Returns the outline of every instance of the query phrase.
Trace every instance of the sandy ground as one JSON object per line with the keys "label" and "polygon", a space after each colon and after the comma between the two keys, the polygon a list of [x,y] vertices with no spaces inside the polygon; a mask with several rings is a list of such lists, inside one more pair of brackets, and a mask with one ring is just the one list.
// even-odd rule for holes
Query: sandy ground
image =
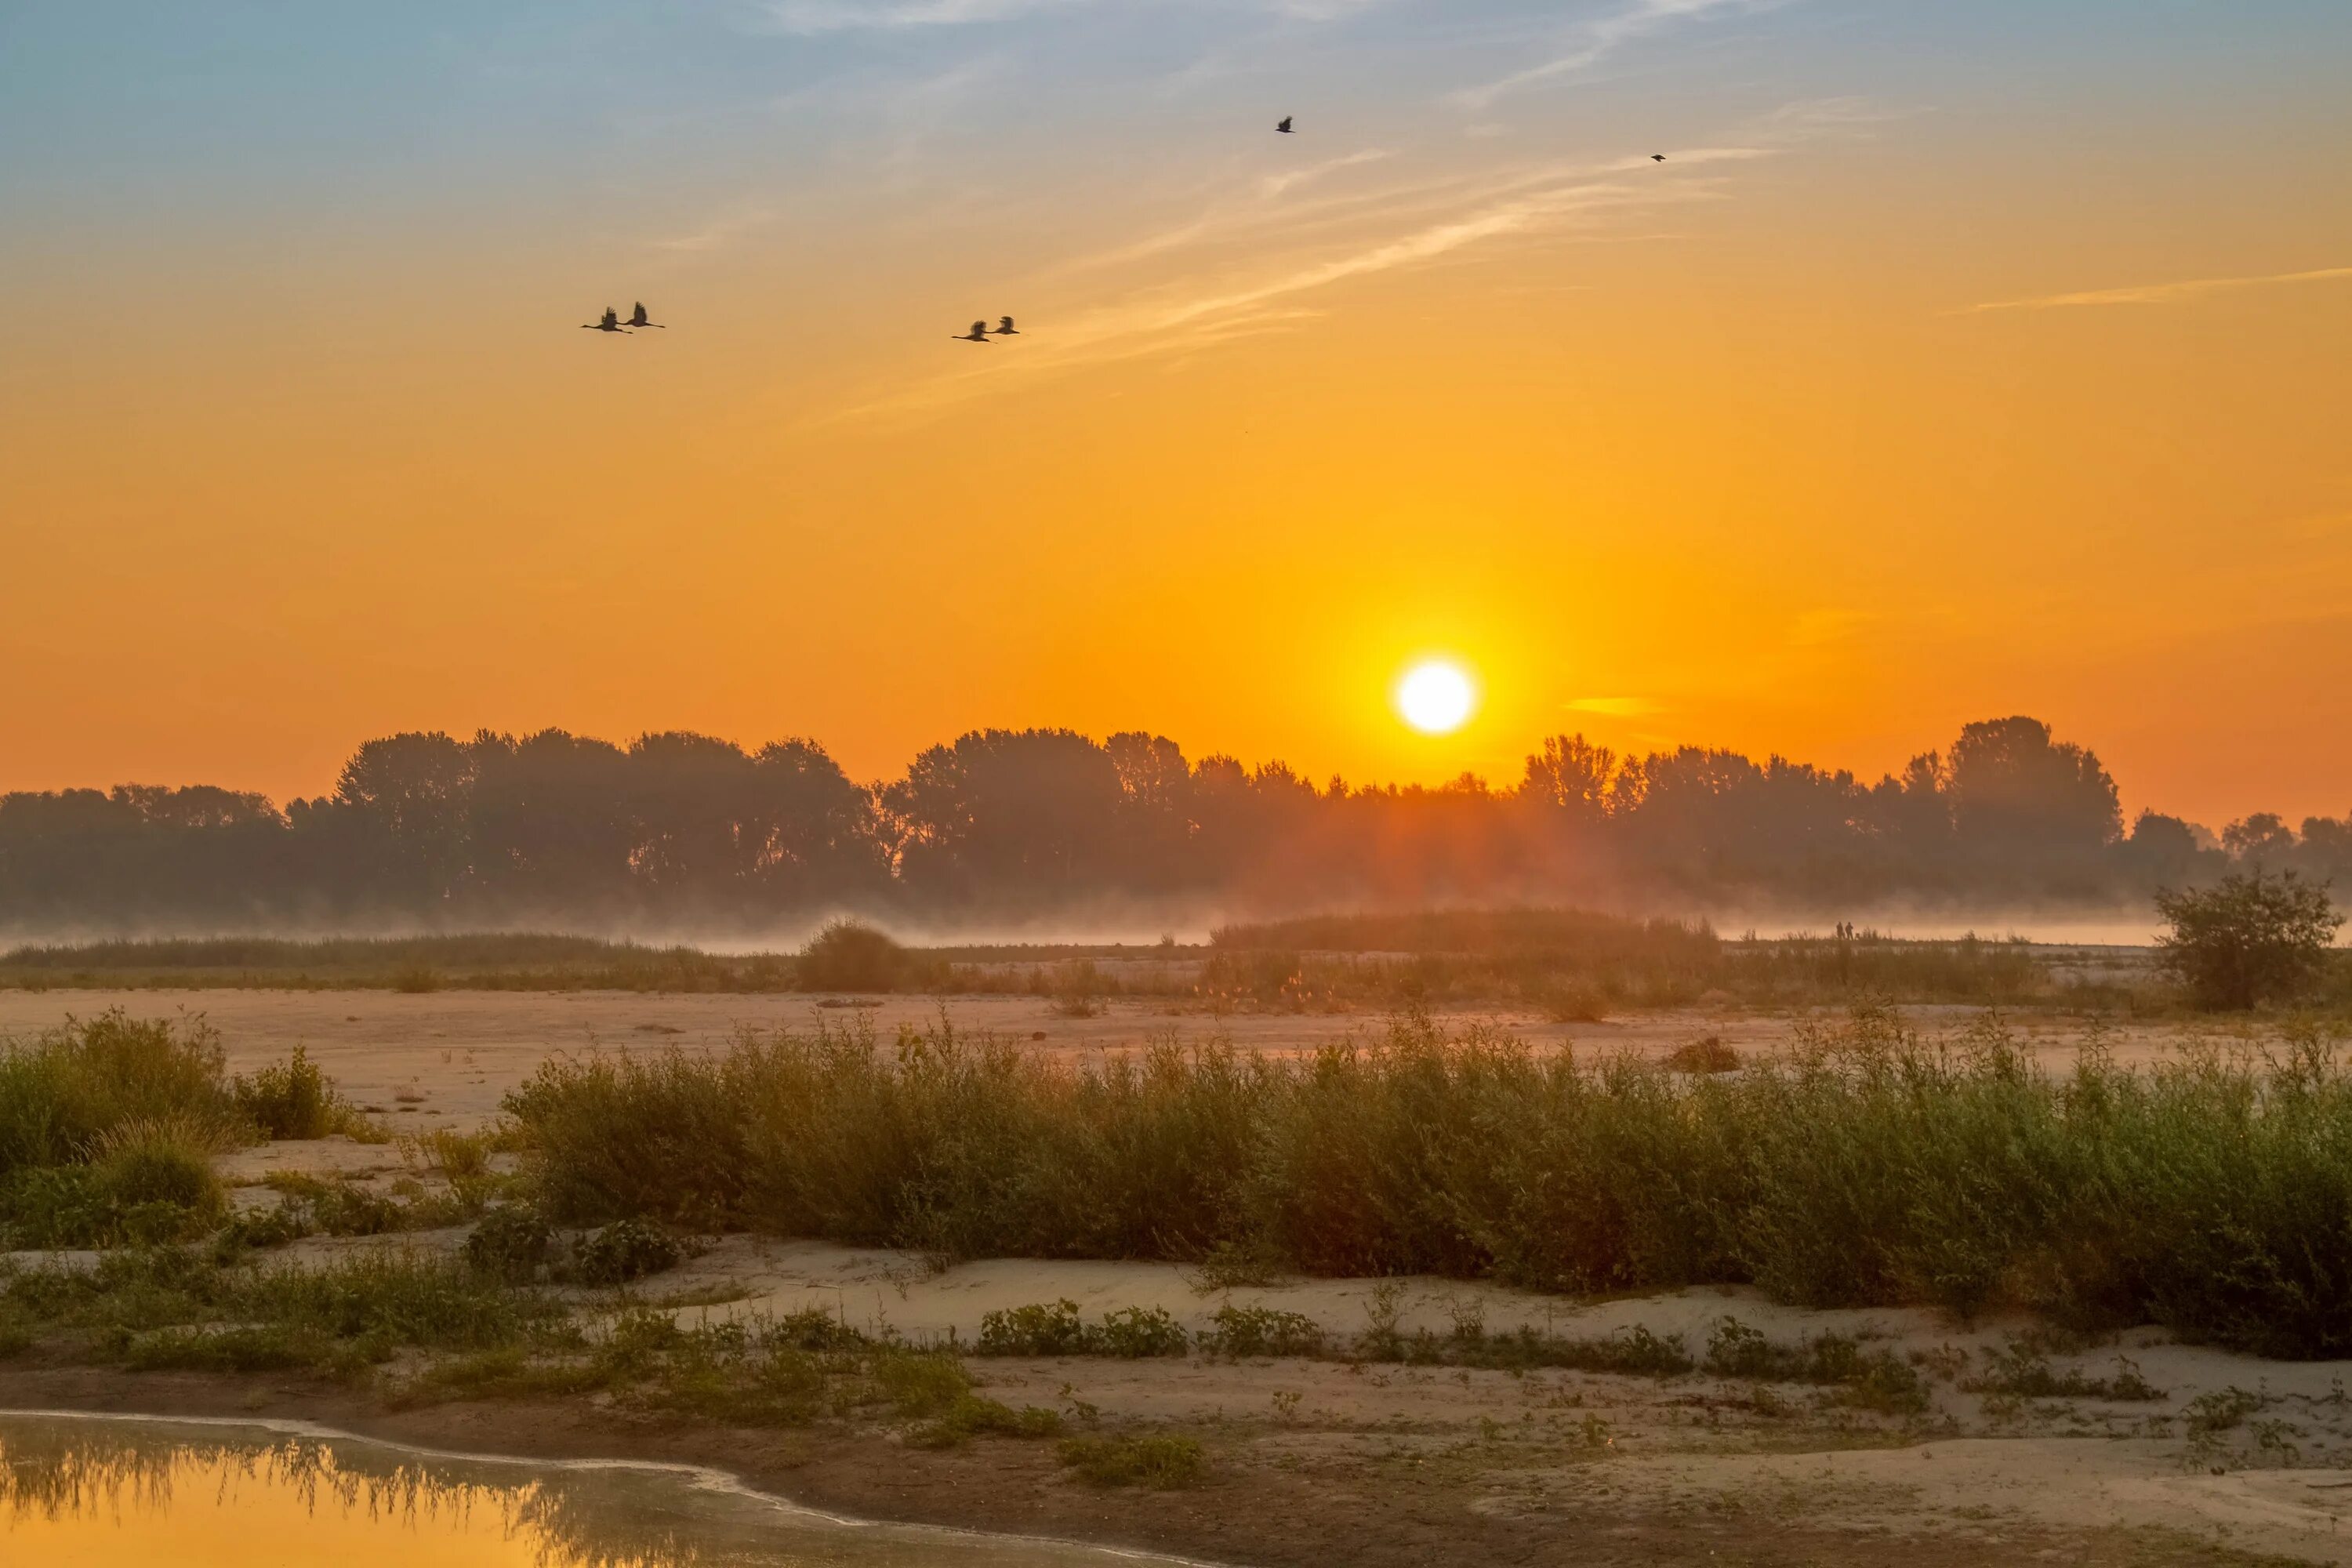
{"label": "sandy ground", "polygon": [[[1408,1279],[1398,1304],[1404,1326],[1447,1330],[1475,1311],[1493,1329],[1525,1322],[1584,1336],[1640,1325],[1698,1346],[1726,1315],[1786,1342],[1828,1331],[1859,1335],[1937,1367],[1927,1415],[1885,1417],[1842,1408],[1807,1386],[1688,1375],[1666,1380],[1541,1370],[1521,1373],[1321,1360],[976,1358],[970,1363],[993,1397],[1059,1408],[1074,1423],[1198,1434],[1212,1454],[1211,1481],[1193,1493],[1101,1495],[1060,1477],[1038,1445],[990,1439],[949,1455],[917,1454],[875,1434],[732,1434],[632,1415],[593,1401],[550,1408],[460,1404],[395,1411],[347,1388],[258,1379],[236,1383],[63,1368],[0,1370],[0,1405],[295,1415],[414,1440],[526,1453],[713,1460],[798,1500],[868,1514],[1075,1536],[1239,1563],[2352,1563],[2352,1412],[2343,1387],[2352,1364],[2264,1363],[2139,1332],[2050,1355],[2052,1368],[2104,1377],[2126,1355],[2165,1396],[2154,1402],[1991,1399],[1964,1388],[1970,1368],[2027,1324],[1954,1324],[1918,1311],[1816,1312],[1778,1307],[1743,1291],[1701,1291],[1579,1305],[1489,1286]],[[1178,1267],[993,1260],[934,1270],[912,1254],[729,1237],[639,1293],[687,1318],[753,1316],[819,1305],[861,1326],[972,1340],[987,1310],[1068,1297],[1090,1315],[1121,1305],[1162,1306],[1196,1328],[1227,1302],[1304,1312],[1343,1339],[1364,1327],[1375,1283],[1322,1279],[1215,1290]],[[2255,1405],[2240,1426],[2200,1438],[2189,1431],[2193,1402],[2238,1391]],[[455,1247],[460,1231],[399,1239],[298,1244],[294,1259],[371,1246]],[[301,1144],[253,1169],[362,1163]]]}
{"label": "sandy ground", "polygon": [[[946,1455],[917,1454],[881,1434],[730,1433],[632,1415],[592,1399],[552,1407],[459,1404],[395,1411],[351,1388],[289,1381],[162,1377],[67,1367],[0,1369],[0,1405],[294,1415],[414,1440],[536,1455],[676,1458],[719,1463],[796,1499],[859,1513],[1124,1542],[1230,1563],[1880,1563],[2352,1562],[2352,1363],[2284,1364],[2169,1342],[2157,1330],[2044,1348],[2053,1372],[2107,1377],[2125,1357],[2163,1397],[2014,1399],[1968,1385],[2032,1325],[2019,1320],[1958,1323],[1922,1310],[1814,1311],[1781,1307],[1736,1289],[1585,1302],[1444,1279],[1295,1279],[1227,1287],[1178,1265],[992,1259],[938,1268],[915,1253],[730,1236],[635,1292],[686,1319],[754,1320],[817,1307],[861,1329],[971,1344],[990,1311],[1068,1299],[1089,1319],[1119,1307],[1161,1308],[1199,1331],[1227,1304],[1301,1313],[1346,1343],[1385,1310],[1407,1331],[1521,1326],[1593,1339],[1640,1327],[1698,1351],[1727,1316],[1785,1343],[1837,1332],[1893,1352],[1926,1371],[1933,1402],[1924,1415],[1855,1411],[1810,1385],[1689,1375],[1662,1379],[1538,1369],[1520,1373],[1327,1360],[974,1358],[970,1363],[993,1397],[1059,1409],[1075,1425],[1174,1429],[1200,1436],[1212,1456],[1211,1481],[1196,1492],[1101,1494],[1069,1481],[1040,1445],[990,1439]],[[246,1149],[221,1163],[242,1205],[275,1201],[261,1181],[279,1170],[339,1174],[375,1184],[431,1177],[401,1146],[331,1140]],[[275,1256],[295,1264],[371,1247],[455,1249],[464,1230],[385,1238],[309,1238]],[[2200,1435],[2194,1416],[2225,1399],[2242,1406],[2234,1423]]]}
{"label": "sandy ground", "polygon": [[[26,1036],[119,1005],[139,1016],[202,1015],[222,1032],[232,1070],[245,1071],[284,1057],[299,1043],[358,1102],[395,1117],[445,1117],[468,1126],[493,1114],[501,1097],[554,1052],[720,1047],[740,1028],[845,1026],[866,1019],[886,1037],[901,1026],[937,1024],[942,1008],[958,1029],[992,1033],[1060,1056],[1132,1048],[1159,1037],[1201,1042],[1223,1036],[1242,1049],[1290,1054],[1349,1037],[1376,1037],[1387,1021],[1377,1012],[1286,1014],[1172,1011],[1162,1002],[1116,1000],[1094,1018],[1065,1018],[1044,998],[996,995],[814,998],[804,995],[449,992],[415,995],[387,992],[0,990],[0,1038]],[[1710,1035],[1747,1054],[1780,1048],[1802,1016],[1696,1008],[1631,1013],[1602,1022],[1562,1025],[1527,1011],[1463,1010],[1438,1015],[1449,1030],[1486,1021],[1542,1047],[1658,1056]],[[2085,1032],[2083,1020],[2060,1014],[2008,1013],[2007,1022],[2051,1066],[2067,1066]],[[2175,1050],[2188,1036],[2180,1025],[2125,1025],[2109,1029],[2106,1042],[2124,1063],[2153,1061]],[[1963,1028],[1980,1010],[1938,1005],[1906,1010],[1929,1034]]]}
{"label": "sandy ground", "polygon": [[[593,1403],[388,1410],[361,1392],[310,1383],[156,1377],[66,1367],[0,1369],[0,1405],[299,1415],[401,1437],[533,1454],[662,1457],[722,1463],[795,1498],[852,1511],[1149,1546],[1229,1563],[1402,1564],[1425,1562],[1873,1563],[2352,1562],[2352,1364],[2278,1364],[2170,1342],[2150,1330],[2050,1355],[2052,1367],[2105,1377],[2125,1356],[2166,1396],[2151,1403],[1990,1397],[1962,1386],[2023,1322],[1955,1323],[1918,1311],[1805,1312],[1728,1290],[1582,1303],[1464,1282],[1416,1279],[1392,1284],[1401,1327],[1444,1332],[1467,1321],[1597,1338],[1638,1325],[1698,1350],[1727,1315],[1784,1342],[1825,1332],[1862,1335],[1935,1370],[1931,1412],[1899,1418],[1852,1411],[1803,1385],[1302,1361],[975,1360],[992,1394],[1112,1426],[1161,1426],[1201,1435],[1213,1455],[1212,1480],[1193,1493],[1098,1493],[1068,1481],[1041,1445],[990,1440],[946,1454],[916,1454],[882,1434],[730,1433],[658,1422]],[[302,1044],[359,1100],[418,1131],[476,1122],[551,1051],[718,1047],[738,1029],[869,1017],[882,1032],[937,1019],[930,997],[820,1010],[805,996],[218,992],[0,994],[0,1035],[31,1033],[118,1003],[149,1016],[184,1005],[222,1029],[234,1069],[249,1069]],[[686,1316],[756,1317],[819,1307],[861,1328],[971,1342],[989,1311],[1067,1298],[1090,1318],[1120,1306],[1160,1307],[1198,1331],[1226,1303],[1299,1311],[1349,1342],[1376,1310],[1375,1281],[1308,1279],[1224,1290],[1178,1266],[989,1259],[936,1270],[917,1255],[739,1237],[721,1239],[640,1293]],[[1378,1015],[1169,1015],[1134,1004],[1072,1020],[1035,998],[970,997],[946,1004],[958,1028],[992,1031],[1059,1055],[1129,1047],[1160,1033],[1285,1052],[1381,1027]],[[1709,1033],[1747,1051],[1785,1043],[1790,1017],[1685,1010],[1566,1027],[1521,1015],[1449,1014],[1449,1027],[1488,1016],[1539,1044],[1657,1054]],[[270,1172],[337,1173],[379,1186],[431,1175],[398,1145],[330,1141],[243,1150],[222,1163],[240,1205],[268,1205]],[[359,1247],[456,1247],[462,1230],[381,1240],[310,1239],[282,1255],[297,1262]],[[2071,1058],[2080,1023],[2029,1015],[2010,1021],[2054,1066]],[[2109,1040],[2124,1060],[2149,1060],[2181,1043],[2174,1030],[2142,1027]],[[2196,1435],[2191,1405],[2237,1390],[2249,1408],[2233,1426]],[[1929,1032],[1963,1026],[1968,1009],[1919,1010]]]}

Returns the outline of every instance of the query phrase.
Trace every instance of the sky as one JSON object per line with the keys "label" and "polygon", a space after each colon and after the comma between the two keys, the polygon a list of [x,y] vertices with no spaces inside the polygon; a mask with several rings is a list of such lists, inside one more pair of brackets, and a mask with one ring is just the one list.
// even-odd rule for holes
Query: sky
{"label": "sky", "polygon": [[[1187,747],[1365,781],[1514,780],[1541,736],[1576,730],[1622,749],[1716,744],[1879,773],[1979,719],[2027,711],[2097,752],[2139,806],[2207,820],[2352,808],[2352,5],[2315,0],[713,0],[503,5],[16,0],[0,9],[0,788],[191,782],[318,795],[359,740],[410,728],[817,738],[861,779],[897,774],[917,749],[982,725],[1156,730]],[[1466,664],[1483,700],[1469,725],[1433,737],[1400,723],[1389,697],[1402,669],[1429,654]],[[641,299],[667,329],[619,338],[576,329]],[[1021,335],[974,345],[951,335],[1009,312]]]}

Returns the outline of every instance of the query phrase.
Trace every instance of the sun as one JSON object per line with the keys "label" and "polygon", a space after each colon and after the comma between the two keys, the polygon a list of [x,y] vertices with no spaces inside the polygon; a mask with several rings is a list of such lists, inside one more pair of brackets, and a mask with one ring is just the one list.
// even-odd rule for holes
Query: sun
{"label": "sun", "polygon": [[1411,728],[1429,735],[1447,734],[1460,729],[1474,713],[1477,700],[1477,689],[1470,674],[1460,664],[1442,658],[1421,660],[1408,668],[1395,686],[1393,700],[1398,713]]}

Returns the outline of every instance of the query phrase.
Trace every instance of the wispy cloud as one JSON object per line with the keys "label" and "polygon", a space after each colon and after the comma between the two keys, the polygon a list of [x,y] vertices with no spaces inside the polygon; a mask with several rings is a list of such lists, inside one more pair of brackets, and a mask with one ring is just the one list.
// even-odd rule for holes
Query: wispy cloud
{"label": "wispy cloud", "polygon": [[1041,11],[1066,8],[1083,0],[772,0],[764,9],[772,21],[788,32],[809,35],[860,30],[899,30],[934,26],[952,26],[1006,21]]}
{"label": "wispy cloud", "polygon": [[652,240],[652,249],[683,255],[713,251],[774,221],[774,213],[765,208],[745,208],[719,216],[688,233]]}
{"label": "wispy cloud", "polygon": [[[772,24],[794,34],[814,35],[865,30],[903,30],[943,26],[962,26],[1011,21],[1039,13],[1075,9],[1102,0],[768,0],[762,10]],[[1282,17],[1316,22],[1339,20],[1380,4],[1381,0],[1265,0],[1263,8]]]}
{"label": "wispy cloud", "polygon": [[[1026,340],[1020,356],[992,360],[843,412],[840,418],[925,413],[1004,385],[1008,382],[1123,360],[1184,354],[1207,345],[1289,326],[1319,313],[1307,298],[1347,282],[1443,260],[1476,247],[1580,224],[1598,224],[1613,212],[1651,210],[1663,204],[1719,195],[1717,184],[1696,171],[1709,163],[1770,155],[1765,149],[1728,148],[1678,153],[1679,174],[1664,179],[1652,177],[1645,159],[1636,171],[1627,163],[1538,165],[1439,192],[1418,186],[1386,208],[1354,213],[1351,236],[1324,235],[1302,248],[1297,233],[1275,228],[1255,237],[1242,261],[1244,275],[1232,280],[1168,287],[1076,313],[1044,335]],[[1205,219],[1124,252],[1126,257],[1190,245],[1208,247],[1231,237]],[[1287,250],[1287,259],[1257,260]]]}
{"label": "wispy cloud", "polygon": [[1581,24],[1570,34],[1562,53],[1538,64],[1452,95],[1452,100],[1462,107],[1482,110],[1509,93],[1548,80],[1575,75],[1596,65],[1622,47],[1678,23],[1712,13],[1765,8],[1780,0],[1636,0]]}
{"label": "wispy cloud", "polygon": [[2189,279],[2156,284],[2074,292],[1977,304],[1965,313],[2018,310],[2039,310],[2083,307],[2153,306],[2191,302],[2217,294],[2275,286],[2352,279],[2352,266],[2284,273]]}
{"label": "wispy cloud", "polygon": [[1265,199],[1275,199],[1290,190],[1345,169],[1380,161],[1392,156],[1387,150],[1368,149],[1283,173],[1265,176],[1259,183],[1259,195]]}

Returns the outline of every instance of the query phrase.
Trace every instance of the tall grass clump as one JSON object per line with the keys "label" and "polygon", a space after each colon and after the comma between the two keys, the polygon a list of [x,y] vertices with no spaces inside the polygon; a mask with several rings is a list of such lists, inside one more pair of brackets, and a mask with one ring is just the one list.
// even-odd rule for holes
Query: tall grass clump
{"label": "tall grass clump", "polygon": [[1073,1068],[941,1026],[883,1042],[867,1028],[745,1034],[717,1057],[589,1058],[553,1061],[507,1100],[551,1218],[586,1224],[630,1216],[922,1249],[943,1257],[1265,1258],[1318,1275],[1431,1273],[1578,1293],[1751,1281],[1782,1300],[1828,1306],[1933,1304],[1964,1315],[1997,1307],[2039,1308],[2086,1324],[2155,1321],[2189,1336],[2283,1356],[2352,1354],[2352,1077],[2315,1031],[2289,1037],[2270,1052],[2193,1053],[2148,1071],[2122,1070],[2095,1047],[2065,1074],[2039,1068],[1996,1022],[1928,1043],[1884,1008],[1862,1007],[1842,1025],[1802,1029],[1790,1050],[1722,1074],[1679,1074],[1632,1060],[1538,1054],[1491,1028],[1444,1037],[1421,1015],[1401,1016],[1384,1035],[1285,1062],[1170,1041]]}
{"label": "tall grass clump", "polygon": [[86,1021],[72,1020],[27,1042],[0,1042],[0,1175],[27,1168],[84,1163],[94,1142],[125,1122],[176,1120],[224,1142],[234,1140],[244,1121],[224,1074],[224,1054],[218,1033],[200,1019],[138,1020],[115,1008]]}
{"label": "tall grass clump", "polygon": [[226,1076],[219,1035],[200,1018],[140,1020],[117,1009],[47,1032],[27,1042],[0,1043],[0,1244],[34,1247],[163,1244],[191,1239],[215,1228],[226,1213],[222,1187],[211,1169],[212,1156],[264,1137],[313,1137],[359,1125],[354,1113],[302,1051],[247,1079]]}

